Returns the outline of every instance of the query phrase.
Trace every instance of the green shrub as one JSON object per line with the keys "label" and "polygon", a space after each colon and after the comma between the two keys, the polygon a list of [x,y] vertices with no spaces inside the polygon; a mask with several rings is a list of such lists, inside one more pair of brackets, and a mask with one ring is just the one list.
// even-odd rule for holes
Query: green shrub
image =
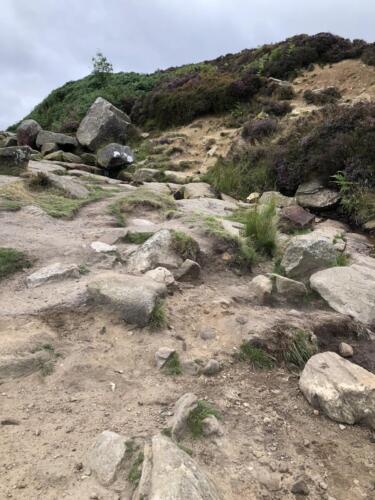
{"label": "green shrub", "polygon": [[257,251],[269,256],[273,256],[276,250],[277,226],[275,204],[272,202],[264,206],[260,205],[257,209],[249,210],[246,220],[245,231],[246,236],[251,239]]}
{"label": "green shrub", "polygon": [[179,357],[179,355],[175,352],[170,356],[166,362],[163,367],[163,371],[169,375],[172,376],[178,376],[182,374],[182,370],[181,363]]}
{"label": "green shrub", "polygon": [[339,99],[341,98],[341,94],[339,90],[335,87],[331,86],[320,90],[313,91],[308,89],[304,92],[303,96],[305,100],[308,104],[322,105],[335,103]]}
{"label": "green shrub", "polygon": [[221,416],[218,410],[208,403],[200,399],[197,403],[197,407],[191,412],[188,418],[187,425],[188,429],[194,438],[200,438],[203,434],[203,423],[204,419],[210,416],[214,416],[219,419],[221,419]]}
{"label": "green shrub", "polygon": [[127,243],[140,245],[142,244],[150,238],[155,233],[149,232],[128,232],[123,239],[123,241]]}
{"label": "green shrub", "polygon": [[128,480],[134,487],[138,486],[140,480],[142,475],[142,468],[144,460],[144,456],[143,452],[140,452],[137,456],[132,465],[128,474]]}
{"label": "green shrub", "polygon": [[52,184],[49,178],[46,174],[42,172],[38,172],[36,175],[32,175],[28,182],[28,184],[30,189],[39,190],[48,189],[50,188]]}
{"label": "green shrub", "polygon": [[253,346],[248,343],[244,343],[240,346],[240,350],[237,356],[240,361],[244,361],[250,364],[253,369],[272,369],[275,363],[275,359],[269,354],[261,348]]}
{"label": "green shrub", "polygon": [[1,280],[15,273],[23,270],[32,266],[27,256],[24,253],[19,251],[12,248],[0,248],[0,280]]}
{"label": "green shrub", "polygon": [[150,317],[149,324],[150,328],[156,330],[162,329],[163,328],[167,326],[167,318],[166,314],[165,305],[163,301],[158,301],[155,305]]}
{"label": "green shrub", "polygon": [[373,44],[368,45],[363,51],[361,58],[364,63],[370,66],[375,66],[375,43],[371,43]]}
{"label": "green shrub", "polygon": [[260,140],[264,138],[268,137],[274,134],[278,130],[278,125],[276,121],[271,119],[258,119],[249,121],[244,125],[242,132],[242,137],[249,141]]}
{"label": "green shrub", "polygon": [[343,253],[341,254],[339,254],[333,262],[332,265],[332,267],[344,267],[349,265],[349,259],[347,255]]}
{"label": "green shrub", "polygon": [[284,358],[286,363],[297,367],[302,369],[310,358],[318,352],[317,346],[312,342],[308,338],[307,334],[303,330],[299,330],[295,332],[295,333],[292,341],[290,345],[288,350],[284,353]]}

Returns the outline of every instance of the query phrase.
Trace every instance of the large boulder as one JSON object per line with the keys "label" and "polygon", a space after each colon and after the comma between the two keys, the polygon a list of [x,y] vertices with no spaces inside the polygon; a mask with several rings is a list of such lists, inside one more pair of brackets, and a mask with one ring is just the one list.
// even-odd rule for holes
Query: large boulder
{"label": "large boulder", "polygon": [[288,277],[306,280],[314,273],[332,265],[337,255],[332,240],[328,237],[322,234],[316,234],[313,232],[309,234],[297,236],[291,239],[285,251],[281,264],[285,270]]}
{"label": "large boulder", "polygon": [[32,148],[36,148],[36,139],[39,133],[42,129],[37,121],[29,119],[22,122],[17,129],[17,141],[19,146],[28,146]]}
{"label": "large boulder", "polygon": [[127,439],[119,434],[109,431],[103,431],[97,438],[88,453],[87,460],[88,465],[95,475],[100,483],[105,486],[109,486],[116,481],[118,475],[121,471],[125,462],[127,453]]}
{"label": "large boulder", "polygon": [[27,146],[20,146],[18,147],[12,147],[0,148],[0,175],[8,175],[17,176],[24,172],[28,165],[31,155],[31,149]]}
{"label": "large boulder", "polygon": [[57,175],[53,173],[45,173],[45,174],[52,186],[56,188],[61,190],[70,197],[78,199],[83,199],[88,197],[90,193],[88,189],[79,181],[67,176],[61,175]]}
{"label": "large boulder", "polygon": [[340,198],[340,194],[336,191],[329,189],[325,188],[323,184],[318,180],[313,180],[300,185],[296,193],[296,197],[299,205],[306,208],[319,209],[327,208],[333,206],[338,202]]}
{"label": "large boulder", "polygon": [[276,191],[267,191],[269,192],[264,192],[261,196],[258,203],[262,205],[270,203],[274,203],[276,207],[281,208],[292,206],[297,204],[296,198],[292,197],[288,197]]}
{"label": "large boulder", "polygon": [[180,440],[185,432],[187,428],[189,418],[192,412],[197,408],[198,404],[198,400],[197,396],[192,393],[186,393],[177,401],[175,405],[174,414],[171,420],[171,424],[172,436],[174,440]]}
{"label": "large boulder", "polygon": [[321,295],[333,309],[343,314],[346,314],[365,324],[375,325],[375,268],[367,267],[355,264],[347,267],[335,267],[321,271],[311,276],[310,281],[311,287]]}
{"label": "large boulder", "polygon": [[216,198],[215,193],[210,185],[206,183],[202,182],[197,182],[195,183],[189,183],[184,186],[183,190],[185,199],[204,198]]}
{"label": "large boulder", "polygon": [[143,327],[149,323],[152,313],[159,299],[167,294],[166,285],[157,282],[150,278],[128,275],[119,274],[114,272],[106,272],[93,279],[88,285],[89,296],[97,303],[107,305],[119,312],[123,319],[128,323],[137,325]]}
{"label": "large boulder", "polygon": [[93,151],[97,151],[101,147],[110,143],[118,142],[124,144],[131,129],[134,129],[128,116],[105,99],[98,97],[91,107],[79,126],[77,133],[77,138],[80,144],[88,148]]}
{"label": "large boulder", "polygon": [[97,154],[97,164],[103,168],[108,169],[125,166],[129,164],[133,163],[134,159],[133,153],[129,147],[114,143],[112,143],[100,149]]}
{"label": "large boulder", "polygon": [[166,229],[164,229],[157,232],[131,254],[127,263],[127,268],[129,272],[136,273],[143,273],[149,270],[159,267],[163,267],[170,270],[177,269],[183,264],[183,260],[176,252],[174,248],[174,244],[173,232]]}
{"label": "large boulder", "polygon": [[312,406],[323,411],[330,419],[348,424],[363,423],[375,430],[375,375],[332,352],[325,352],[314,356],[308,361],[301,375],[299,384],[301,390]]}
{"label": "large boulder", "polygon": [[133,500],[140,500],[144,499],[153,500],[220,500],[222,497],[213,482],[190,456],[168,438],[162,435],[157,435],[153,437],[151,444],[146,444],[144,454],[144,459],[141,479],[138,488],[133,497]]}
{"label": "large boulder", "polygon": [[42,149],[45,144],[55,143],[60,149],[65,151],[69,151],[77,147],[78,144],[76,139],[71,136],[59,133],[41,130],[38,134],[36,140],[36,144],[38,149]]}
{"label": "large boulder", "polygon": [[315,218],[315,216],[300,206],[296,205],[283,208],[280,212],[279,217],[279,224],[281,228],[285,231],[290,231],[298,229],[305,229],[311,227],[312,224]]}
{"label": "large boulder", "polygon": [[272,278],[274,281],[276,291],[279,296],[290,302],[299,302],[302,298],[307,296],[307,289],[304,283],[290,279],[280,275],[274,274],[273,273]]}

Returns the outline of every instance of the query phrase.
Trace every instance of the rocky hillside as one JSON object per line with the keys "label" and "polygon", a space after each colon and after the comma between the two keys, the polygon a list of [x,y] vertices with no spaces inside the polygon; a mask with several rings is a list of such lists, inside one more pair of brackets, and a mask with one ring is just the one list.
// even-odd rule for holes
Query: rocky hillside
{"label": "rocky hillside", "polygon": [[[108,100],[108,84],[94,89],[81,109],[72,89],[87,85],[94,77],[67,86],[57,107],[54,93],[13,131],[0,132],[0,441],[0,498],[31,499],[163,500],[324,499],[348,500],[374,497],[375,383],[374,121],[375,77],[371,46],[326,35],[296,37],[281,44],[218,59],[214,70],[195,67],[172,77],[182,85],[170,86],[171,70],[120,109],[118,99]],[[199,107],[199,114],[212,113],[194,120],[198,108],[184,106],[204,81],[203,103],[212,98],[213,108]],[[69,132],[59,124],[69,104],[76,113]],[[226,106],[216,107],[219,78]],[[237,89],[236,99],[227,101],[228,89]],[[172,127],[172,104],[178,125]]]}

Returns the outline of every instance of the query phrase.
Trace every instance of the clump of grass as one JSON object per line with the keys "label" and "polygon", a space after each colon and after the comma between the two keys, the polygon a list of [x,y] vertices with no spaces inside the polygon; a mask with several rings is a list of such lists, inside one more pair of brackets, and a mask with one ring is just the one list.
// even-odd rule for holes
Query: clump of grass
{"label": "clump of grass", "polygon": [[41,359],[40,363],[39,370],[42,376],[45,377],[46,377],[50,375],[54,372],[54,362],[52,361],[42,361]]}
{"label": "clump of grass", "polygon": [[286,272],[284,267],[283,267],[281,263],[282,262],[282,258],[283,257],[279,256],[276,258],[275,259],[273,267],[273,273],[278,275],[281,276],[286,276]]}
{"label": "clump of grass", "polygon": [[318,349],[316,345],[308,339],[306,332],[302,330],[298,330],[294,335],[292,341],[288,350],[284,353],[284,358],[287,364],[295,366],[302,369],[310,358],[318,352]]}
{"label": "clump of grass", "polygon": [[165,305],[163,301],[158,301],[155,305],[150,317],[149,324],[149,325],[151,329],[158,330],[164,328],[167,324],[167,318],[165,309]]}
{"label": "clump of grass", "polygon": [[245,342],[240,346],[240,350],[237,356],[240,361],[244,361],[250,364],[253,369],[272,369],[275,363],[275,360],[272,356],[262,349],[258,347],[253,346]]}
{"label": "clump of grass", "polygon": [[12,248],[4,248],[0,247],[0,280],[5,278],[19,271],[22,271],[23,269],[31,267],[31,263],[27,257],[24,253]]}
{"label": "clump of grass", "polygon": [[345,254],[344,253],[337,255],[337,256],[333,262],[332,265],[332,267],[344,267],[349,265],[349,257]]}
{"label": "clump of grass", "polygon": [[124,242],[138,245],[142,244],[150,238],[155,233],[151,232],[129,232],[124,236],[123,240]]}
{"label": "clump of grass", "polygon": [[52,184],[49,177],[44,173],[39,171],[36,175],[32,175],[30,179],[28,181],[28,185],[30,189],[35,190],[42,190],[51,188]]}
{"label": "clump of grass", "polygon": [[20,210],[22,208],[22,204],[16,201],[5,199],[0,199],[0,211],[11,211],[11,212]]}
{"label": "clump of grass", "polygon": [[90,270],[87,265],[83,264],[82,263],[79,267],[79,273],[82,275],[86,275],[90,273]]}
{"label": "clump of grass", "polygon": [[182,374],[182,369],[181,364],[178,353],[173,353],[168,359],[166,362],[163,367],[163,371],[169,375],[172,376],[177,376]]}
{"label": "clump of grass", "polygon": [[144,455],[141,451],[137,456],[130,469],[128,476],[128,481],[133,485],[136,487],[138,485],[142,475],[142,468],[144,459]]}
{"label": "clump of grass", "polygon": [[126,225],[126,218],[122,210],[122,200],[118,200],[110,205],[108,208],[109,213],[113,216],[114,216],[116,223],[117,226],[121,227],[125,227]]}
{"label": "clump of grass", "polygon": [[204,419],[210,416],[214,416],[219,419],[221,419],[221,416],[218,410],[210,404],[202,400],[198,400],[196,408],[191,412],[187,421],[187,425],[188,429],[194,438],[200,438],[203,434],[203,423]]}
{"label": "clump of grass", "polygon": [[269,256],[273,256],[277,247],[276,241],[277,233],[277,225],[275,204],[272,202],[263,206],[262,206],[257,210],[253,210],[249,211],[246,219],[245,230],[245,235],[251,239],[257,251]]}
{"label": "clump of grass", "polygon": [[166,427],[168,428],[163,428],[161,432],[161,434],[167,437],[171,438],[172,436],[172,431],[170,427]]}
{"label": "clump of grass", "polygon": [[196,261],[198,258],[200,250],[197,242],[190,236],[182,231],[172,231],[172,244],[174,251],[184,259],[190,259]]}

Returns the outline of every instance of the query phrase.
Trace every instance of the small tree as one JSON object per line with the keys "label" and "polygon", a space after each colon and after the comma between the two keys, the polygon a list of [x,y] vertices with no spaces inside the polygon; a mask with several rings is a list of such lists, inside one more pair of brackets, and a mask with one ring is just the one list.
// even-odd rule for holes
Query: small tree
{"label": "small tree", "polygon": [[95,56],[95,57],[92,58],[93,68],[92,74],[97,75],[103,77],[103,76],[108,74],[113,73],[113,66],[103,54],[102,52],[98,51]]}

